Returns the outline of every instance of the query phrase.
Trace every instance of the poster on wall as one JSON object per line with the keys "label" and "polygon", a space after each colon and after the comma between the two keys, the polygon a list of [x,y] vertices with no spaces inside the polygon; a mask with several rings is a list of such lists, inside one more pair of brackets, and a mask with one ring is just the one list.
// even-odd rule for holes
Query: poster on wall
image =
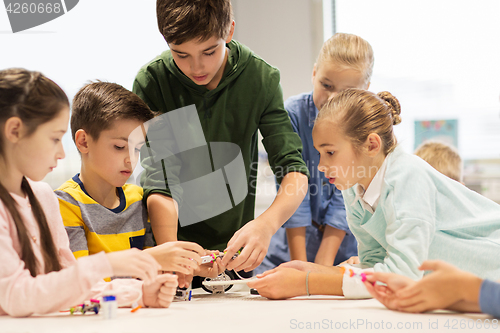
{"label": "poster on wall", "polygon": [[458,148],[458,119],[448,119],[446,120],[423,120],[415,121],[415,143],[414,148],[416,149],[419,145],[428,140],[434,140],[443,142],[451,145]]}

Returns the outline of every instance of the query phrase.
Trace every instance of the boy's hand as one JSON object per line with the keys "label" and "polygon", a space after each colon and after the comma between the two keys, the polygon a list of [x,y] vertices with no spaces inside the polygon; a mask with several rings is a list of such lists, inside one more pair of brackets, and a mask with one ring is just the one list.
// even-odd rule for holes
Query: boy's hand
{"label": "boy's hand", "polygon": [[154,257],[147,253],[136,248],[108,253],[106,255],[112,267],[114,277],[115,276],[130,276],[138,278],[142,280],[146,283],[153,281],[156,279],[158,272],[161,268],[160,264],[156,261]]}
{"label": "boy's hand", "polygon": [[421,312],[439,309],[445,309],[461,301],[469,301],[477,304],[482,279],[470,273],[462,271],[452,265],[442,261],[436,260],[424,261],[419,270],[430,270],[434,272],[425,276],[418,282],[397,292],[399,310],[407,312]]}
{"label": "boy's hand", "polygon": [[145,306],[152,307],[162,307],[167,308],[171,303],[174,297],[176,292],[177,282],[177,276],[170,274],[162,274],[157,276],[155,280],[151,283],[143,283],[143,302]]}
{"label": "boy's hand", "polygon": [[[230,240],[226,249],[224,250],[225,254],[222,260],[222,265],[228,269],[238,271],[243,270],[247,272],[256,268],[263,260],[267,252],[272,236],[274,233],[268,223],[259,217],[254,220],[249,222],[236,232]],[[231,260],[234,254],[243,247],[243,249],[237,259]]]}
{"label": "boy's hand", "polygon": [[205,252],[201,246],[195,243],[180,241],[173,242],[169,242],[161,244],[151,248],[146,249],[143,251],[152,255],[160,264],[163,271],[173,271],[188,275],[192,275],[194,270],[197,269],[199,264],[201,264],[201,256],[205,254]]}
{"label": "boy's hand", "polygon": [[279,267],[273,269],[257,275],[257,279],[247,282],[247,285],[251,288],[257,289],[260,295],[272,299],[284,299],[302,295],[306,295],[306,287],[305,283],[307,273],[296,269],[279,266]]}
{"label": "boy's hand", "polygon": [[[395,293],[402,289],[414,285],[416,282],[409,278],[404,276],[392,273],[370,272],[366,272],[366,280],[364,284],[370,294],[389,309],[394,310],[398,310],[398,298]],[[386,284],[386,287],[375,283],[379,281]]]}
{"label": "boy's hand", "polygon": [[216,260],[213,262],[200,265],[195,271],[194,274],[198,276],[214,278],[225,271],[225,267],[222,264],[222,260],[217,256],[221,254],[218,250],[213,251],[209,250],[204,250],[206,251],[205,255],[215,254],[217,255]]}

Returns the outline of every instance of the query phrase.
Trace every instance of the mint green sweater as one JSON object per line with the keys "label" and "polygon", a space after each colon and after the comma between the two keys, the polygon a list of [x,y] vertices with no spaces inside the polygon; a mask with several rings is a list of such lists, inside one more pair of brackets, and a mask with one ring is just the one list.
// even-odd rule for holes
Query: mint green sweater
{"label": "mint green sweater", "polygon": [[343,191],[347,213],[347,219],[350,229],[357,239],[360,261],[368,266],[373,266],[375,271],[394,272],[416,279],[422,277],[423,272],[418,270],[419,264],[428,259],[441,259],[481,277],[496,280],[500,278],[500,205],[470,190],[463,185],[441,174],[417,156],[406,153],[398,146],[387,158],[387,167],[379,203],[373,214],[363,209],[359,201],[354,202],[355,193],[353,188]]}

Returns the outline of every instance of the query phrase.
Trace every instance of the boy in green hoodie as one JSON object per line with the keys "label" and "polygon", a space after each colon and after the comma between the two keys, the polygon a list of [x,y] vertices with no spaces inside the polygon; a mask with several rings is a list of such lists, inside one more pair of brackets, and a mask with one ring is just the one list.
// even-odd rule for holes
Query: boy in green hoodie
{"label": "boy in green hoodie", "polygon": [[[272,236],[283,223],[293,214],[302,201],[307,191],[308,170],[301,156],[302,144],[298,135],[293,131],[288,115],[284,109],[279,70],[269,65],[245,46],[232,39],[235,27],[230,0],[157,0],[157,16],[159,28],[170,49],[140,69],[133,86],[133,91],[143,99],[152,110],[166,113],[195,104],[206,142],[224,142],[238,145],[244,164],[248,195],[239,203],[234,202],[232,208],[218,215],[188,226],[178,225],[179,211],[177,198],[167,183],[165,165],[161,163],[143,163],[145,170],[141,181],[154,235],[158,244],[179,239],[193,241],[208,249],[227,251],[222,261],[217,261],[218,270],[230,269],[250,271],[259,265],[265,256]],[[257,143],[259,129],[271,166],[281,187],[272,205],[261,215],[254,219],[258,148]],[[231,260],[234,254],[243,247],[241,253],[236,259]],[[211,192],[207,196],[223,195]]]}

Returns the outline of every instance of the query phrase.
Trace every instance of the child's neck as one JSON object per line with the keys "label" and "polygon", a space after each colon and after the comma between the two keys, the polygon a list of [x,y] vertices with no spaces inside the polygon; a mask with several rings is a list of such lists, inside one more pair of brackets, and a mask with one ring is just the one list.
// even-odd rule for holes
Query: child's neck
{"label": "child's neck", "polygon": [[101,177],[94,173],[86,170],[82,167],[80,175],[80,179],[84,185],[85,189],[89,196],[93,199],[98,203],[106,208],[113,209],[119,206],[120,200],[115,187],[107,182]]}
{"label": "child's neck", "polygon": [[378,153],[373,159],[369,160],[365,167],[368,172],[368,176],[363,179],[363,180],[358,183],[364,187],[365,191],[371,183],[373,179],[377,173],[380,169],[386,157],[383,153]]}

